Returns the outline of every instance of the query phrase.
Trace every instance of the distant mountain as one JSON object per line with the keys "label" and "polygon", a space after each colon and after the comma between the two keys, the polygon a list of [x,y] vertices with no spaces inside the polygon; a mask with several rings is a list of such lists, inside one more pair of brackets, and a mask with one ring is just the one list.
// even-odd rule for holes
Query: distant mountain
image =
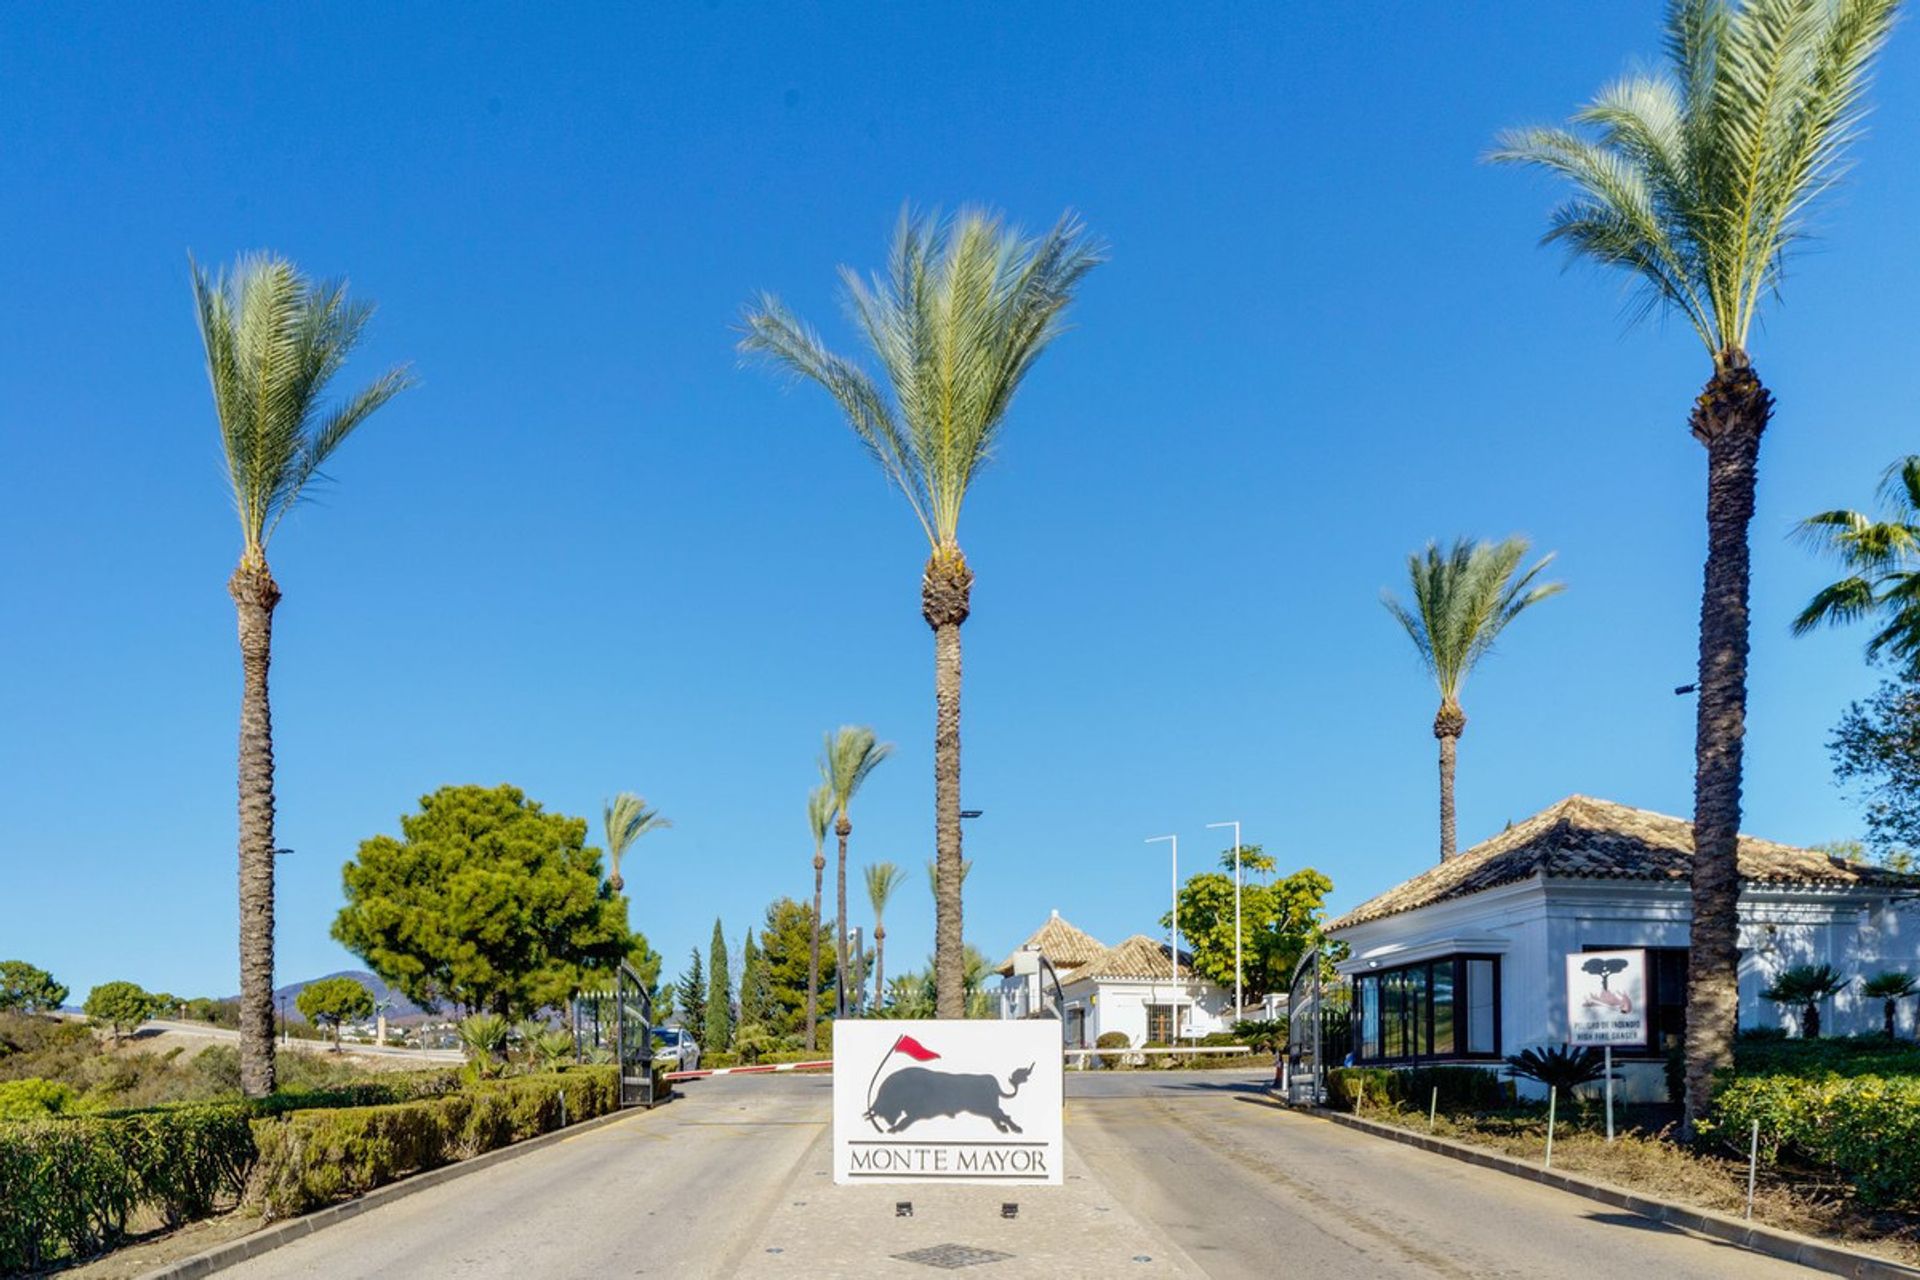
{"label": "distant mountain", "polygon": [[[388,1012],[388,1023],[395,1025],[409,1025],[425,1020],[431,1016],[403,995],[390,989],[382,980],[364,969],[331,973],[279,987],[275,992],[275,1009],[280,1010],[283,998],[286,1017],[293,1022],[305,1022],[304,1017],[298,1011],[295,1003],[299,994],[308,986],[327,978],[342,977],[353,979],[369,989],[377,1000],[392,995],[393,1003]],[[231,996],[228,1000],[237,1000],[238,996]]]}

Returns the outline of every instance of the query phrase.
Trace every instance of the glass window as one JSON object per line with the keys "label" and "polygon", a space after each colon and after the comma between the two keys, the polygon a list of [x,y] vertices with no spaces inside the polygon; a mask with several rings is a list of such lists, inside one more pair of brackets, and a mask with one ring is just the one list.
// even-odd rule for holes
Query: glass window
{"label": "glass window", "polygon": [[1432,998],[1433,1020],[1432,1051],[1436,1056],[1450,1056],[1458,1052],[1455,1039],[1454,999],[1455,965],[1451,959],[1435,964],[1432,968]]}
{"label": "glass window", "polygon": [[1148,1043],[1165,1045],[1172,1041],[1174,1032],[1173,1017],[1173,1006],[1162,1004],[1147,1005]]}
{"label": "glass window", "polygon": [[1467,994],[1466,1052],[1470,1054],[1492,1054],[1498,1051],[1496,1024],[1495,962],[1491,959],[1469,959],[1465,962]]}
{"label": "glass window", "polygon": [[1407,989],[1407,1010],[1409,1027],[1408,1052],[1414,1056],[1430,1056],[1432,1052],[1428,1000],[1429,974],[1434,966],[1424,965],[1406,971]]}
{"label": "glass window", "polygon": [[1360,1015],[1361,1029],[1360,1057],[1367,1059],[1377,1058],[1381,1055],[1380,1032],[1380,1011],[1379,978],[1369,975],[1360,980]]}

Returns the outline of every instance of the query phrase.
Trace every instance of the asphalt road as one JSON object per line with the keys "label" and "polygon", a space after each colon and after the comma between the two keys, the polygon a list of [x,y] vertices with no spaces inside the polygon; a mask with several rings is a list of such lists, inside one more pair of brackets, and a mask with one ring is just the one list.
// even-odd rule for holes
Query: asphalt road
{"label": "asphalt road", "polygon": [[[829,1080],[799,1075],[722,1078],[691,1082],[677,1101],[400,1200],[263,1256],[230,1273],[253,1280],[267,1277],[930,1276],[932,1269],[893,1256],[929,1244],[957,1242],[1010,1255],[968,1271],[981,1276],[1307,1276],[1561,1277],[1808,1277],[1815,1273],[1612,1210],[1607,1206],[1274,1108],[1258,1101],[1263,1075],[1206,1071],[1068,1075],[1068,1181],[1062,1188],[835,1187],[830,1180]],[[912,1198],[913,1217],[896,1217],[895,1201]],[[1018,1200],[1017,1217],[1001,1216],[1007,1201]]]}

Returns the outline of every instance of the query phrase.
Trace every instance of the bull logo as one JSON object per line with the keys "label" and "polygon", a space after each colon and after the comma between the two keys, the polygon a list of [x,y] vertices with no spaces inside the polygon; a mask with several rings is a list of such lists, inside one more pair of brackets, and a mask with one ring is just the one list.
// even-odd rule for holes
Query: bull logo
{"label": "bull logo", "polygon": [[878,1065],[868,1090],[868,1108],[863,1116],[881,1133],[896,1134],[919,1122],[938,1116],[955,1117],[971,1113],[990,1121],[1001,1133],[1021,1133],[1021,1127],[1007,1114],[1002,1104],[1015,1097],[1032,1072],[1032,1064],[1012,1072],[1008,1079],[1010,1088],[1003,1090],[997,1077],[989,1074],[964,1074],[918,1066],[904,1066],[881,1078],[897,1054],[919,1063],[933,1062],[941,1056],[907,1035],[901,1035]]}

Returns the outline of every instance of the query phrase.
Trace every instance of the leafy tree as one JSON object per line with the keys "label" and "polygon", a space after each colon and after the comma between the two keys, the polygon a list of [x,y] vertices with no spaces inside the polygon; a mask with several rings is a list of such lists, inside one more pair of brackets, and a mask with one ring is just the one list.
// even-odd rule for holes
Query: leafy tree
{"label": "leafy tree", "polygon": [[1901,459],[1883,478],[1880,495],[1891,510],[1887,519],[1878,521],[1857,510],[1832,510],[1801,522],[1800,538],[1839,561],[1847,575],[1821,590],[1794,621],[1793,631],[1798,636],[1826,624],[1839,625],[1874,617],[1882,623],[1866,645],[1870,661],[1885,652],[1899,660],[1908,674],[1920,673],[1920,454]]}
{"label": "leafy tree", "polygon": [[242,553],[227,587],[236,605],[243,674],[238,765],[242,1088],[250,1097],[270,1094],[275,1086],[273,980],[275,809],[273,752],[268,682],[273,612],[283,595],[265,556],[271,537],[337,448],[375,411],[412,383],[405,369],[392,369],[337,405],[323,403],[329,384],[357,343],[372,313],[371,304],[348,302],[344,283],[312,283],[284,258],[260,255],[241,258],[232,269],[212,278],[196,264],[190,267],[196,310],[232,497],[243,537]]}
{"label": "leafy tree", "polygon": [[892,389],[891,403],[869,371],[827,350],[818,335],[769,294],[748,308],[741,347],[823,387],[835,400],[863,445],[906,498],[932,549],[922,577],[922,615],[934,634],[936,676],[935,789],[937,880],[936,942],[940,1017],[963,1017],[965,1007],[960,865],[962,856],[960,777],[961,624],[968,618],[973,573],[958,542],[959,515],[970,484],[991,453],[1015,392],[1035,361],[1064,327],[1065,313],[1085,275],[1100,261],[1100,252],[1071,215],[1035,241],[983,211],[965,211],[951,220],[901,218],[887,275],[866,281],[849,269],[841,272],[848,305]]}
{"label": "leafy tree", "polygon": [[607,841],[609,864],[608,884],[615,894],[623,892],[624,884],[620,868],[625,853],[640,837],[652,831],[672,827],[671,821],[661,816],[657,810],[648,808],[643,798],[631,792],[622,792],[603,806],[603,823]]}
{"label": "leafy tree", "polygon": [[708,1013],[708,985],[700,952],[697,947],[690,950],[690,963],[677,984],[675,998],[681,1024],[688,1032],[704,1037]]}
{"label": "leafy tree", "polygon": [[1777,1003],[1800,1006],[1802,1035],[1808,1039],[1819,1039],[1821,1025],[1819,1002],[1836,994],[1847,984],[1829,964],[1799,964],[1783,969],[1762,993],[1763,997]]}
{"label": "leafy tree", "polygon": [[1862,979],[1863,996],[1868,999],[1877,999],[1883,1001],[1884,1033],[1889,1042],[1896,1037],[1896,1017],[1898,1001],[1920,993],[1920,979],[1905,971],[1889,970]]}
{"label": "leafy tree", "polygon": [[1440,810],[1440,857],[1443,862],[1456,853],[1455,808],[1456,745],[1468,722],[1458,698],[1466,676],[1489,651],[1504,628],[1529,607],[1563,590],[1563,584],[1534,582],[1554,557],[1548,555],[1521,574],[1519,565],[1529,549],[1525,538],[1510,538],[1498,543],[1457,541],[1444,553],[1435,542],[1408,560],[1412,607],[1403,604],[1388,592],[1383,603],[1411,638],[1422,662],[1438,686],[1441,700],[1432,731],[1439,744]]}
{"label": "leafy tree", "polygon": [[[824,781],[809,795],[807,812],[809,827],[814,839],[813,869],[814,873],[813,920],[817,923],[821,919],[823,878],[825,866],[824,844],[826,834],[833,815],[833,798],[830,784]],[[806,1047],[810,1050],[817,1048],[818,994],[821,989],[820,938],[817,928],[810,949],[809,983],[807,988]]]}
{"label": "leafy tree", "polygon": [[702,1039],[708,1047],[716,1051],[724,1051],[732,1046],[734,1024],[732,983],[729,968],[729,958],[721,923],[716,919],[711,942],[708,989]]}
{"label": "leafy tree", "polygon": [[128,981],[113,981],[93,987],[83,1006],[83,1011],[93,1023],[109,1028],[116,1044],[126,1035],[150,1019],[154,1012],[154,997],[136,984]]}
{"label": "leafy tree", "polygon": [[56,982],[50,973],[22,960],[0,961],[0,1011],[13,1010],[31,1014],[52,1012],[60,1007],[69,993],[66,987]]}
{"label": "leafy tree", "polygon": [[1920,846],[1920,676],[1905,674],[1882,683],[1870,699],[1849,704],[1828,746],[1837,782],[1856,791],[1865,804],[1867,843],[1882,860],[1896,869],[1912,869],[1912,849]]}
{"label": "leafy tree", "polygon": [[[842,726],[837,733],[826,735],[820,765],[823,780],[829,789],[836,820],[834,829],[838,839],[836,942],[837,971],[844,976],[850,973],[848,946],[847,855],[851,830],[850,803],[868,776],[893,750],[892,744],[878,742],[873,729],[863,726]],[[843,1016],[847,1012],[844,998],[836,1011]]]}
{"label": "leafy tree", "polygon": [[[760,938],[770,1011],[767,1026],[775,1036],[798,1035],[807,1028],[807,1014],[823,984],[831,984],[834,975],[828,970],[815,979],[810,974],[811,954],[816,947],[825,952],[819,963],[830,968],[833,962],[830,933],[825,927],[814,924],[816,918],[804,905],[782,896],[768,906]],[[817,1042],[809,1042],[808,1049],[817,1048]]]}
{"label": "leafy tree", "polygon": [[885,910],[892,896],[905,878],[905,873],[890,860],[866,866],[864,873],[865,884],[874,919],[874,1002],[876,1006],[882,1003],[885,991],[884,978],[884,943],[886,935],[884,924]]}
{"label": "leafy tree", "polygon": [[[1325,895],[1333,890],[1330,878],[1308,867],[1269,884],[1243,883],[1241,895],[1241,948],[1244,987],[1248,997],[1256,1000],[1271,992],[1287,992],[1293,969],[1302,955],[1319,941]],[[1190,878],[1179,891],[1181,929],[1196,972],[1225,989],[1234,985],[1234,883],[1230,873],[1205,871]],[[1172,912],[1162,914],[1161,926],[1171,928]]]}
{"label": "leafy tree", "polygon": [[422,798],[420,813],[401,817],[402,839],[381,835],[365,841],[343,872],[346,903],[333,924],[332,935],[391,986],[428,1009],[449,1000],[463,1009],[514,1017],[555,1003],[574,987],[582,970],[604,972],[645,942],[626,927],[623,904],[601,880],[600,852],[585,845],[586,820],[547,812],[516,787],[449,786]]}
{"label": "leafy tree", "polygon": [[310,1022],[331,1027],[336,1052],[341,1045],[341,1029],[344,1022],[369,1017],[374,1011],[373,994],[357,980],[343,975],[317,980],[303,988],[296,998],[296,1008]]}
{"label": "leafy tree", "polygon": [[[751,1024],[764,1028],[773,1018],[773,1009],[764,958],[752,930],[748,929],[745,936],[739,999],[741,1029]],[[736,1030],[736,1042],[741,1033]]]}
{"label": "leafy tree", "polygon": [[1642,72],[1618,80],[1573,119],[1574,128],[1531,128],[1502,134],[1492,159],[1540,167],[1572,184],[1574,194],[1553,213],[1546,238],[1586,260],[1625,270],[1643,285],[1646,308],[1679,312],[1710,354],[1712,373],[1688,416],[1691,432],[1707,450],[1707,554],[1702,598],[1697,706],[1689,992],[1685,1036],[1685,1133],[1710,1105],[1715,1073],[1731,1066],[1738,1013],[1737,862],[1749,637],[1749,526],[1754,509],[1759,444],[1773,412],[1773,399],[1753,368],[1747,342],[1762,300],[1778,291],[1786,252],[1804,233],[1808,209],[1842,172],[1861,117],[1867,70],[1890,30],[1898,0],[1680,0],[1669,7],[1666,36],[1671,72]]}

